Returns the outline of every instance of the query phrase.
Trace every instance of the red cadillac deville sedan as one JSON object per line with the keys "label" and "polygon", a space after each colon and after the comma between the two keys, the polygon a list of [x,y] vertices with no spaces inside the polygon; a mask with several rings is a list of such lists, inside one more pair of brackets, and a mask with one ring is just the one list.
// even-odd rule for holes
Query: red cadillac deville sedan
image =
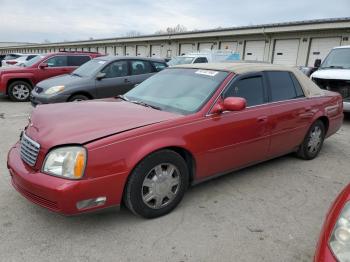
{"label": "red cadillac deville sedan", "polygon": [[325,138],[335,133],[341,126],[343,119],[342,99],[339,94],[320,89],[297,69],[271,65],[236,63],[198,64],[169,68],[148,79],[121,97],[113,99],[74,103],[45,105],[35,108],[19,142],[8,153],[8,166],[14,188],[31,201],[53,211],[69,215],[124,204],[135,214],[148,218],[158,217],[171,211],[179,204],[188,186],[238,169],[293,152],[303,159],[314,159],[320,151]]}
{"label": "red cadillac deville sedan", "polygon": [[327,215],[321,232],[314,259],[315,262],[350,262],[350,183],[340,194],[335,201],[331,207]]}

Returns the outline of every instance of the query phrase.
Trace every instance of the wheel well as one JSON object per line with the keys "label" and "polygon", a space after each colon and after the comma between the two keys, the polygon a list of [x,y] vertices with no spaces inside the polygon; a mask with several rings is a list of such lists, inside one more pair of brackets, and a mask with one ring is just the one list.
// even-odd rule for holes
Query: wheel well
{"label": "wheel well", "polygon": [[190,185],[193,181],[196,173],[196,167],[195,160],[192,154],[187,150],[181,147],[170,147],[166,148],[159,149],[161,150],[164,149],[168,149],[176,152],[177,153],[181,155],[181,156],[185,161],[188,167],[189,173],[189,181]]}
{"label": "wheel well", "polygon": [[323,116],[317,119],[318,120],[322,121],[323,125],[324,123],[325,129],[325,134],[327,134],[329,126],[329,119],[325,116]]}
{"label": "wheel well", "polygon": [[94,98],[90,93],[82,91],[78,91],[80,92],[73,93],[67,100],[68,101],[74,96],[79,95],[83,95],[89,98],[89,99],[93,99]]}
{"label": "wheel well", "polygon": [[33,89],[33,84],[29,79],[23,78],[24,79],[20,78],[19,79],[15,78],[17,79],[10,79],[7,83],[6,94],[8,94],[9,86],[13,83],[17,81],[22,81],[28,83]]}

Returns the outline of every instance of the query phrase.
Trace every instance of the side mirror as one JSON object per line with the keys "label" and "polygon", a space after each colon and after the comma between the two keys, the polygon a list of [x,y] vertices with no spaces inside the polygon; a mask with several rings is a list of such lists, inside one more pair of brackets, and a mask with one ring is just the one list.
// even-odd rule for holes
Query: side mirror
{"label": "side mirror", "polygon": [[96,75],[96,80],[100,80],[104,78],[106,75],[106,73],[100,72]]}
{"label": "side mirror", "polygon": [[314,67],[317,68],[319,68],[321,65],[321,59],[316,59],[314,63]]}
{"label": "side mirror", "polygon": [[40,69],[44,69],[48,67],[48,64],[46,63],[41,63],[39,66]]}
{"label": "side mirror", "polygon": [[225,111],[241,111],[245,109],[246,107],[246,101],[244,98],[238,97],[227,97],[229,98],[225,98],[223,102],[220,102],[215,105],[212,110],[212,114],[213,113],[219,114]]}

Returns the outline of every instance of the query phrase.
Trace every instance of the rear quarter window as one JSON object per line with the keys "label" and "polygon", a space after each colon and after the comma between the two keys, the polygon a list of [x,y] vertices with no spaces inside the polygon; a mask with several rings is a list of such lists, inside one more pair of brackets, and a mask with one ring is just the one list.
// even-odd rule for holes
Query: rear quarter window
{"label": "rear quarter window", "polygon": [[90,60],[92,59],[88,56],[68,56],[68,66],[80,66]]}
{"label": "rear quarter window", "polygon": [[166,68],[167,67],[165,63],[156,62],[152,62],[153,65],[156,71],[157,72],[158,72]]}

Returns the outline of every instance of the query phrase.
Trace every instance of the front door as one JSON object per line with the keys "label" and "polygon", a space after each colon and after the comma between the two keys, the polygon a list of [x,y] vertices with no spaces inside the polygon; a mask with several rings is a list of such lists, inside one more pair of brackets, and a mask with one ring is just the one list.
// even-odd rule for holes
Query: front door
{"label": "front door", "polygon": [[237,77],[223,94],[223,99],[227,97],[244,97],[247,101],[247,108],[241,111],[235,112],[224,112],[219,115],[211,115],[207,116],[208,127],[206,131],[206,136],[207,144],[206,153],[201,156],[201,162],[206,163],[205,171],[200,173],[200,179],[216,174],[225,173],[266,159],[268,155],[268,151],[270,140],[270,131],[269,127],[270,109],[268,104],[266,104],[267,100],[264,78],[262,74],[251,74],[243,76]]}
{"label": "front door", "polygon": [[133,83],[130,80],[128,65],[128,62],[125,60],[120,60],[112,62],[102,69],[100,73],[106,74],[100,79],[96,79],[96,86],[97,94],[98,98],[113,97],[124,94],[133,87]]}

